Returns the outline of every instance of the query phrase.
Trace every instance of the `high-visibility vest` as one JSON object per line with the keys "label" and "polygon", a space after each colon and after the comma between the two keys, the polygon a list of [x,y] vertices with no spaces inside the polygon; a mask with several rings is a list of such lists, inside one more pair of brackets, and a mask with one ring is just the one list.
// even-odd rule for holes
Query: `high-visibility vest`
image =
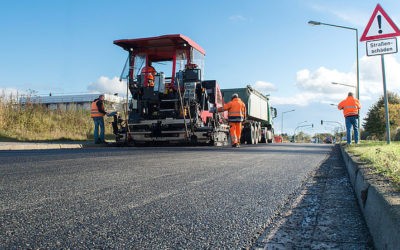
{"label": "high-visibility vest", "polygon": [[231,122],[243,122],[246,115],[246,107],[245,105],[240,98],[234,98],[233,100],[229,102],[224,105],[223,109],[228,111],[228,121]]}
{"label": "high-visibility vest", "polygon": [[94,117],[100,117],[104,116],[104,114],[100,112],[99,111],[97,106],[97,102],[99,101],[98,99],[96,100],[91,103],[91,115],[92,119]]}
{"label": "high-visibility vest", "polygon": [[359,100],[351,96],[350,96],[338,104],[338,108],[339,110],[343,110],[343,113],[345,117],[353,116],[357,116],[359,114],[359,110],[361,107]]}

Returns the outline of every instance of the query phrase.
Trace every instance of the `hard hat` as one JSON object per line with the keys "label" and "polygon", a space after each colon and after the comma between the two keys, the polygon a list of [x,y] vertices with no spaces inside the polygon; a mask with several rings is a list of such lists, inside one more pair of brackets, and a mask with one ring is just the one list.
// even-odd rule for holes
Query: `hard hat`
{"label": "hard hat", "polygon": [[240,96],[236,93],[235,92],[232,96],[232,100],[234,98],[238,98]]}
{"label": "hard hat", "polygon": [[147,76],[148,80],[154,80],[154,78],[153,74],[149,73]]}

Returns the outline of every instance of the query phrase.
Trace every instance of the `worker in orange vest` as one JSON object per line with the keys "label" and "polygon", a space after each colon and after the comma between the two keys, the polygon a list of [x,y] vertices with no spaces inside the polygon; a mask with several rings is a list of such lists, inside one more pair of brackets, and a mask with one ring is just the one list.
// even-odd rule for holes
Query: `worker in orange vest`
{"label": "worker in orange vest", "polygon": [[152,65],[152,62],[150,61],[149,60],[147,66],[143,67],[141,71],[141,75],[144,76],[144,87],[154,87],[154,78],[157,72],[156,71]]}
{"label": "worker in orange vest", "polygon": [[353,126],[354,134],[354,140],[357,145],[359,142],[358,120],[359,116],[359,110],[361,109],[361,105],[358,99],[354,97],[352,92],[349,92],[347,98],[339,103],[338,105],[338,109],[343,111],[344,116],[345,118],[346,128],[347,144],[351,144],[351,129]]}
{"label": "worker in orange vest", "polygon": [[240,142],[242,127],[242,122],[245,120],[246,116],[246,107],[242,100],[239,98],[238,94],[234,93],[232,97],[231,101],[227,103],[222,107],[218,108],[218,112],[228,111],[228,119],[230,127],[230,134],[232,143],[232,147],[240,147]]}
{"label": "worker in orange vest", "polygon": [[[95,144],[106,144],[105,138],[104,117],[107,113],[105,110],[104,105],[104,100],[105,96],[102,94],[100,96],[91,103],[91,117],[93,118],[94,124],[94,140]],[[99,127],[100,129],[100,134],[99,131]]]}

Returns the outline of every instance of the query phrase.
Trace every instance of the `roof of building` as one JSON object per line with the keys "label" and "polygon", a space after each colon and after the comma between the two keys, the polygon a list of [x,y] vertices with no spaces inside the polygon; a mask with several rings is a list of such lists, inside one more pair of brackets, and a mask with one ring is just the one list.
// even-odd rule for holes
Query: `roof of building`
{"label": "roof of building", "polygon": [[[91,102],[95,99],[99,97],[100,94],[96,93],[98,94],[90,94],[68,95],[63,95],[41,96],[37,96],[21,97],[20,99],[20,103],[25,103],[29,102],[34,103],[48,104],[65,103],[82,103]],[[104,94],[105,98],[104,100],[109,102],[116,103],[122,103],[124,100],[124,98],[119,96],[107,94]]]}

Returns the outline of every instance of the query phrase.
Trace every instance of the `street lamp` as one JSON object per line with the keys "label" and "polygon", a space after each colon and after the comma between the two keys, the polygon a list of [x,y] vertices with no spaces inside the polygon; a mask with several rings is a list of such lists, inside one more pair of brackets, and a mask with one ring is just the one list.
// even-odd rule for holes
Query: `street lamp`
{"label": "street lamp", "polygon": [[308,122],[306,119],[305,121],[298,123],[298,125]]}
{"label": "street lamp", "polygon": [[281,120],[282,118],[281,125],[281,136],[283,136],[283,116],[286,112],[287,113],[295,111],[294,108],[293,110],[289,110],[289,111],[282,112],[282,116]]}
{"label": "street lamp", "polygon": [[[358,39],[358,30],[355,28],[344,26],[337,25],[319,22],[317,21],[309,21],[308,24],[313,25],[323,25],[328,26],[345,29],[351,30],[355,31],[356,47],[356,75],[357,79],[356,86],[356,98],[359,100],[360,93],[359,88],[359,64]],[[358,119],[358,130],[360,130],[360,116]]]}
{"label": "street lamp", "polygon": [[354,88],[358,89],[357,88],[357,87],[353,85],[340,83],[335,82],[331,82],[331,84],[338,85],[346,86]]}
{"label": "street lamp", "polygon": [[358,30],[355,28],[344,26],[337,25],[325,23],[320,22],[316,21],[309,21],[308,24],[313,25],[322,25],[334,27],[346,29],[355,31],[356,45],[356,73],[357,77],[356,96],[358,100],[359,98],[359,65],[358,40]]}

